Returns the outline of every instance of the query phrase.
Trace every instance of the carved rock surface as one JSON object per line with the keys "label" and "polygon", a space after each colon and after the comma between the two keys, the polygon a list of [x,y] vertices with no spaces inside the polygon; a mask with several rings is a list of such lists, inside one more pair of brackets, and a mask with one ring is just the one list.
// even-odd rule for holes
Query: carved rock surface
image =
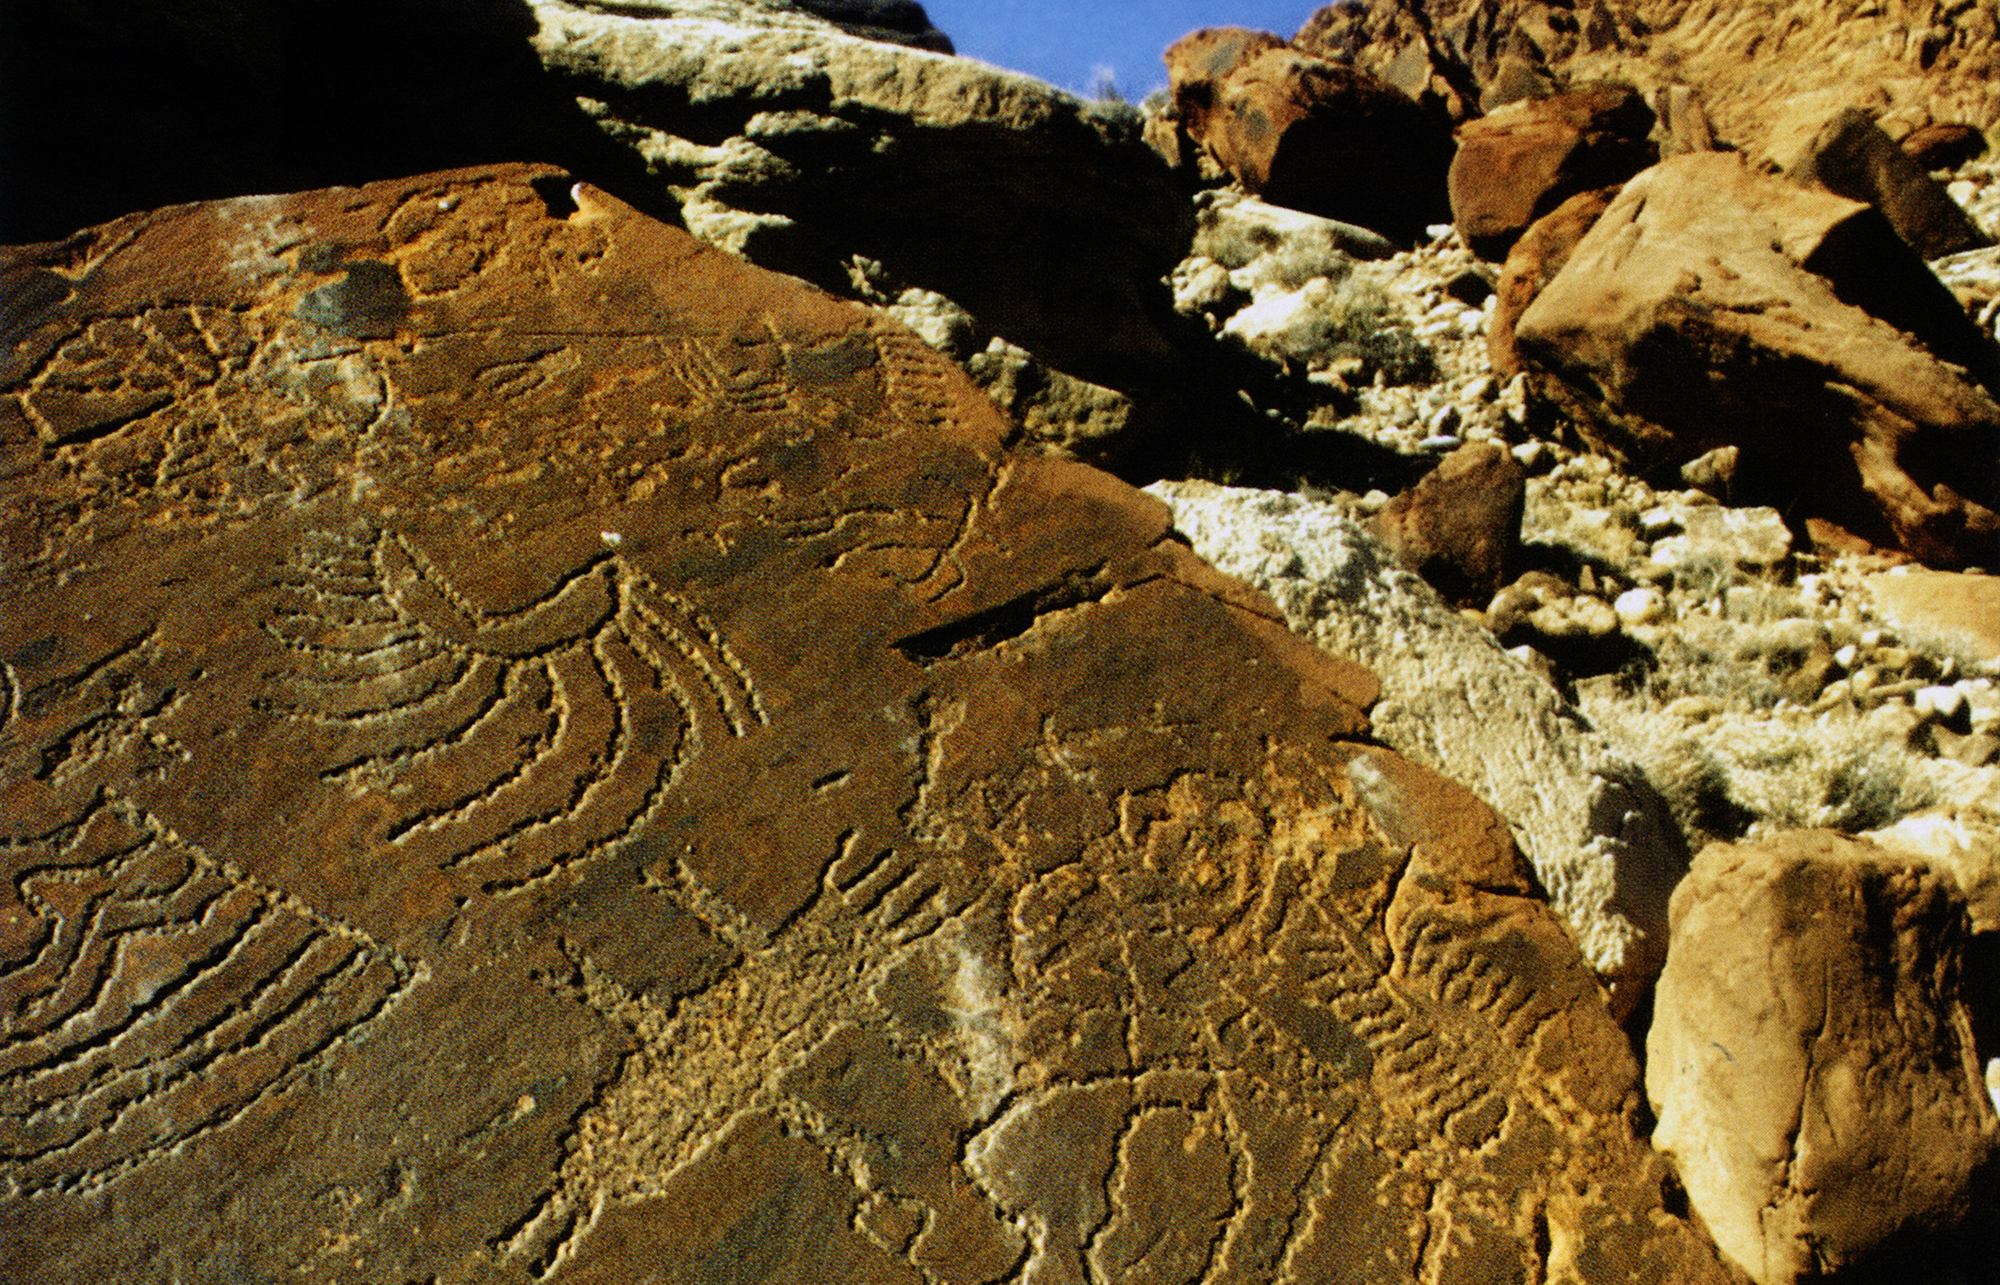
{"label": "carved rock surface", "polygon": [[[852,298],[864,264],[897,295],[908,287],[943,294],[997,334],[1068,376],[1114,389],[1148,408],[1152,388],[1201,386],[1162,279],[1183,256],[1194,226],[1186,191],[1127,121],[1024,74],[856,34],[898,35],[927,46],[920,6],[900,0],[651,0],[627,4],[551,0],[128,0],[112,22],[90,7],[29,5],[9,14],[0,48],[0,119],[38,122],[0,147],[0,240],[38,241],[129,212],[187,200],[320,187],[501,160],[544,159],[750,260]],[[1050,445],[1107,459],[1089,424],[1057,428]],[[1138,413],[1122,436],[1126,440],[1172,438],[1177,423]],[[76,67],[88,65],[93,93],[75,96]]]}
{"label": "carved rock surface", "polygon": [[0,458],[0,1263],[9,1282],[816,1281],[1731,1280],[1704,1239],[1663,1205],[1664,1162],[1633,1137],[1637,1069],[1599,991],[1493,816],[1460,788],[1362,739],[1375,680],[1288,633],[1268,600],[1212,571],[1171,535],[1166,508],[1081,465],[1003,457],[1004,422],[944,358],[881,318],[733,260],[546,167],[508,167],[165,210],[6,254]]}
{"label": "carved rock surface", "polygon": [[2000,502],[1992,462],[2000,448],[2000,407],[1976,379],[1933,354],[1951,355],[1990,377],[1994,353],[1922,263],[1869,207],[1749,172],[1734,154],[1698,153],[1669,158],[1628,183],[1513,327],[1516,351],[1546,394],[1568,408],[1591,443],[1643,473],[1671,470],[1719,446],[1738,446],[1737,502],[1776,505],[1849,536],[1945,565],[2000,564]]}
{"label": "carved rock surface", "polygon": [[1617,1010],[1628,1012],[1642,1000],[1666,955],[1668,896],[1687,868],[1688,854],[1666,804],[1639,768],[1615,751],[1542,677],[1502,650],[1490,631],[1469,622],[1392,555],[1367,529],[1332,507],[1288,494],[1191,482],[1162,482],[1147,489],[1172,504],[1176,528],[1187,533],[1198,553],[1273,597],[1293,628],[1336,655],[1357,659],[1379,675],[1384,695],[1370,714],[1374,733],[1398,752],[1464,783],[1502,814],[1590,965],[1607,980]]}
{"label": "carved rock surface", "polygon": [[1468,246],[1483,259],[1500,262],[1527,227],[1579,192],[1621,183],[1659,158],[1648,137],[1655,115],[1636,91],[1601,85],[1506,105],[1459,128],[1457,150],[1448,175],[1453,220]]}
{"label": "carved rock surface", "polygon": [[1654,1141],[1672,1156],[1692,1203],[1725,1251],[1762,1285],[1787,1285],[1866,1261],[1871,1251],[1901,1244],[1883,1279],[1904,1279],[1915,1262],[1944,1266],[1940,1234],[1962,1230],[2000,1134],[1973,1047],[1961,976],[1966,934],[1965,901],[1950,875],[1829,831],[1805,831],[1744,845],[1715,845],[1703,851],[1673,899],[1673,934],[1648,1043],[1647,1088],[1659,1117]]}

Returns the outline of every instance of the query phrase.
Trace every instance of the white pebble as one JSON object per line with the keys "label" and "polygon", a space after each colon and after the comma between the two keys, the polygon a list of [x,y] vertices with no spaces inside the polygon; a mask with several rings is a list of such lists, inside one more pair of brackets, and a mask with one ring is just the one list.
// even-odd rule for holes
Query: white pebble
{"label": "white pebble", "polygon": [[1643,587],[1628,590],[1618,595],[1613,604],[1616,613],[1620,621],[1629,627],[1655,623],[1666,615],[1666,598],[1657,588]]}
{"label": "white pebble", "polygon": [[1966,704],[1966,694],[1954,686],[1928,686],[1918,690],[1913,696],[1913,706],[1919,715],[1933,717],[1946,721],[1953,721],[1964,711]]}

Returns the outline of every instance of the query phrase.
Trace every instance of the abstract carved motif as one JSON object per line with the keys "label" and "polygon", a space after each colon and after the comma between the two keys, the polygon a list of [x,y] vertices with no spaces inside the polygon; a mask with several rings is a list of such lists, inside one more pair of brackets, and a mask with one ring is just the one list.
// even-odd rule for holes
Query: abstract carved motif
{"label": "abstract carved motif", "polygon": [[78,824],[36,843],[8,845],[20,904],[9,908],[7,964],[0,976],[0,1007],[8,1032],[0,1047],[0,1147],[10,1196],[104,1180],[223,1125],[259,1097],[279,1090],[390,1004],[411,979],[407,965],[372,942],[242,879],[142,819],[99,807]]}
{"label": "abstract carved motif", "polygon": [[1196,562],[1157,505],[1088,468],[1005,456],[1007,427],[945,360],[887,322],[705,248],[544,167],[508,167],[144,214],[0,261],[0,984],[0,1275],[10,1281],[893,1282],[929,1285],[1731,1279],[1669,1201],[1663,1164],[1636,1139],[1637,1080],[1625,1037],[1492,816],[1468,795],[1367,741],[1371,677],[1285,633],[1268,603]]}

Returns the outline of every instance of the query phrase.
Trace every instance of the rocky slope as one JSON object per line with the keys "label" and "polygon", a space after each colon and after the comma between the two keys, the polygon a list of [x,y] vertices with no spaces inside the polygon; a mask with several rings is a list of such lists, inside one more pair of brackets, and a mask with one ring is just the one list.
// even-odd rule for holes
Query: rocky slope
{"label": "rocky slope", "polygon": [[[1688,4],[1384,0],[1323,10],[1298,34],[1204,32],[1167,51],[1174,92],[1145,116],[958,58],[914,4],[445,2],[344,10],[329,48],[310,9],[136,6],[121,25],[24,8],[0,83],[10,124],[56,90],[49,70],[94,55],[105,94],[6,153],[8,257],[0,270],[0,570],[17,590],[0,609],[0,1267],[9,1278],[900,1281],[1981,1280],[1996,1246],[2000,1121],[1982,1081],[2000,1050],[2000,579],[2000,165],[1977,154],[1997,119],[1991,2],[1728,11]],[[1109,464],[1165,506],[1071,460]]]}

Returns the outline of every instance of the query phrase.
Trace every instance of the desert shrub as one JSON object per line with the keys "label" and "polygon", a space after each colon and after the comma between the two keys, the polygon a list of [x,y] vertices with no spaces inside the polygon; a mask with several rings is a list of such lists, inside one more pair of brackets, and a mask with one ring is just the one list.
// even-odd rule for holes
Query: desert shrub
{"label": "desert shrub", "polygon": [[1438,377],[1435,353],[1411,330],[1408,320],[1381,285],[1366,277],[1356,275],[1338,283],[1323,311],[1327,340],[1326,349],[1333,365],[1345,356],[1359,358],[1369,372],[1379,372],[1393,385],[1429,382]]}

